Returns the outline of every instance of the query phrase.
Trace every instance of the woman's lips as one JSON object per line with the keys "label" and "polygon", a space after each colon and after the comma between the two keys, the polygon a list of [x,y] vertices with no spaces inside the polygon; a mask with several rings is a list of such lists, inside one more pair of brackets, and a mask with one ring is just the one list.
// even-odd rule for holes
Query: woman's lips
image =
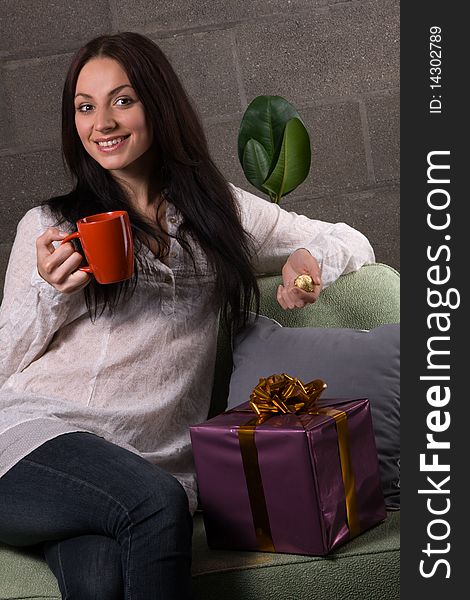
{"label": "woman's lips", "polygon": [[123,146],[127,141],[129,137],[129,135],[128,135],[120,142],[116,144],[111,145],[103,146],[97,143],[96,144],[100,152],[106,153],[110,153],[114,152],[123,147]]}

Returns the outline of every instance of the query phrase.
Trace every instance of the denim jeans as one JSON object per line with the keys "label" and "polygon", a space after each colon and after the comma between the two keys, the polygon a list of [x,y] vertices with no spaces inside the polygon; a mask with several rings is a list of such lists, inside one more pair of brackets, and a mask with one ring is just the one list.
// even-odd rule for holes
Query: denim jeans
{"label": "denim jeans", "polygon": [[191,598],[191,551],[192,521],[185,492],[180,483],[171,475],[135,454],[90,433],[77,432],[65,434],[48,441],[21,460],[0,479],[0,541],[15,546],[41,546],[50,569],[56,576],[63,600],[185,600]]}

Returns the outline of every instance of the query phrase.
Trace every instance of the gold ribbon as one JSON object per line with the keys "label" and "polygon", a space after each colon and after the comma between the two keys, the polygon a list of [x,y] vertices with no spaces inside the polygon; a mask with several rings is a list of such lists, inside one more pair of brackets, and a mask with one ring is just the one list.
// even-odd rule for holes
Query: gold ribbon
{"label": "gold ribbon", "polygon": [[260,424],[261,419],[255,418],[245,425],[239,427],[238,432],[238,436],[249,498],[253,521],[257,542],[257,548],[262,551],[275,552],[270,526],[269,518],[258,460],[258,455],[254,437],[256,426]]}
{"label": "gold ribbon", "polygon": [[305,385],[298,379],[285,374],[261,378],[250,396],[250,406],[257,416],[238,428],[238,436],[257,541],[258,550],[275,552],[275,548],[272,538],[269,519],[254,438],[255,428],[276,414],[324,414],[334,419],[337,431],[340,461],[346,504],[346,514],[350,536],[353,537],[360,533],[360,525],[358,516],[354,474],[350,451],[346,412],[329,407],[318,408],[316,404],[321,393],[327,388],[327,384],[318,378]]}
{"label": "gold ribbon", "polygon": [[356,492],[355,485],[355,480],[349,441],[349,433],[347,423],[347,416],[344,411],[340,411],[330,407],[326,407],[318,410],[319,414],[326,414],[334,419],[337,428],[338,444],[343,484],[345,492],[346,512],[347,521],[350,534],[350,538],[357,536],[361,532],[358,513]]}

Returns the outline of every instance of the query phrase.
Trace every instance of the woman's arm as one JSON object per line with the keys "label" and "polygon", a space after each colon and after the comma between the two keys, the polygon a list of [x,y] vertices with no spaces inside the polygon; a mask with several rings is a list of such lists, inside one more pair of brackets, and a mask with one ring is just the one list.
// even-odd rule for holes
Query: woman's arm
{"label": "woman's arm", "polygon": [[297,249],[304,248],[316,259],[320,268],[323,287],[326,287],[337,279],[340,275],[357,270],[364,264],[375,262],[374,252],[367,238],[358,231],[343,223],[332,224],[307,218],[305,216],[283,210],[279,206],[240,189],[233,187],[240,208],[242,224],[246,231],[254,237],[256,250],[255,267],[257,273],[280,273],[290,255]]}
{"label": "woman's arm", "polygon": [[[252,235],[255,243],[256,253],[254,264],[257,273],[282,273],[283,283],[277,290],[277,300],[284,309],[300,308],[317,300],[322,289],[332,283],[341,275],[359,269],[363,264],[376,262],[373,250],[366,236],[344,223],[333,224],[311,219],[301,215],[283,210],[279,206],[240,189],[233,187],[239,205],[242,223],[245,230]],[[295,277],[302,274],[309,274],[315,286],[313,292],[306,292],[294,286]]]}
{"label": "woman's arm", "polygon": [[74,295],[61,293],[41,278],[37,269],[36,240],[51,223],[44,218],[43,209],[36,208],[29,211],[19,223],[15,240],[12,249],[5,278],[4,295],[0,311],[0,388],[10,375],[25,368],[45,352],[54,335],[61,326],[75,314],[86,310],[81,294]]}

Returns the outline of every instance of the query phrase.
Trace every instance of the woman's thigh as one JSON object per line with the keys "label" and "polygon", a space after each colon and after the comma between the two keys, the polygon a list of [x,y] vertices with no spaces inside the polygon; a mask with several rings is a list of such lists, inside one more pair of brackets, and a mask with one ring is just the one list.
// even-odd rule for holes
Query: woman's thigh
{"label": "woman's thigh", "polygon": [[165,503],[178,482],[169,474],[135,454],[90,433],[77,432],[65,434],[48,441],[20,461],[0,479],[0,542],[18,546],[34,545],[49,540],[59,540],[87,534],[103,535],[117,538],[121,529],[128,526],[129,513],[143,504],[152,495],[155,504]]}

